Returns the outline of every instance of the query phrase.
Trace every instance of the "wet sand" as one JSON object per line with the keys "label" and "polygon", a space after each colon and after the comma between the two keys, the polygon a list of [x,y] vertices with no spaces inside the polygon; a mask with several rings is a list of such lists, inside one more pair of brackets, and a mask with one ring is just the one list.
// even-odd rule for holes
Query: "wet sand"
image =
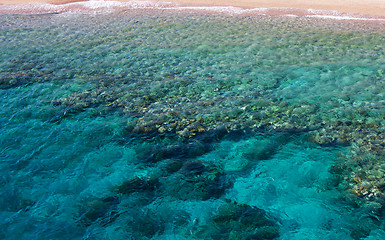
{"label": "wet sand", "polygon": [[[290,0],[217,0],[166,0],[166,2],[172,2],[184,5],[185,6],[231,6],[245,8],[294,8],[291,10],[300,9],[311,9],[318,10],[337,11],[341,13],[360,14],[367,16],[369,15],[385,17],[385,3],[381,0],[323,0],[322,2],[318,2],[311,0],[298,0],[294,1]],[[0,4],[18,4],[39,3],[62,4],[83,1],[81,0],[0,0]],[[117,0],[123,2],[130,2],[127,0]],[[154,1],[158,3],[162,1]]]}

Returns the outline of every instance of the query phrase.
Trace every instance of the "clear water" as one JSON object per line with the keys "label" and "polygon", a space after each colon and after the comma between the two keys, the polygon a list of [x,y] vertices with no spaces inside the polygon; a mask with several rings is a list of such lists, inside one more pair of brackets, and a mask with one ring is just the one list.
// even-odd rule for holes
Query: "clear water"
{"label": "clear water", "polygon": [[62,14],[0,15],[0,172],[0,238],[9,239],[384,239],[383,191],[385,170],[383,152],[385,49],[385,32],[382,26],[363,22],[344,22],[261,16],[216,16],[208,14],[135,10],[118,13],[90,15]]}

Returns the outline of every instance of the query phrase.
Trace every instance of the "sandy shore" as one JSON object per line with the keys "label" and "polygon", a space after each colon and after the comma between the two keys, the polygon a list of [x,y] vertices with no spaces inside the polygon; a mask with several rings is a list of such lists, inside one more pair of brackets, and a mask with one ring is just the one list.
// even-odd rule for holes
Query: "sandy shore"
{"label": "sandy shore", "polygon": [[369,15],[373,15],[385,17],[385,0],[323,0],[319,1],[311,0],[192,0],[171,0],[171,2],[174,2],[186,4],[191,4],[192,1],[194,5],[227,6],[232,6],[248,8],[265,8],[280,7],[287,8],[310,9],[319,10],[338,11],[344,13],[349,13]]}
{"label": "sandy shore", "polygon": [[[274,7],[285,8],[307,9],[337,11],[344,13],[371,15],[385,17],[385,0],[324,0],[320,1],[308,0],[163,0],[169,2],[173,2],[182,4],[186,6],[230,6],[246,8],[270,8]],[[84,1],[86,0],[0,0],[0,4],[16,4],[39,3],[61,4]],[[130,0],[116,0],[123,2],[127,2]]]}

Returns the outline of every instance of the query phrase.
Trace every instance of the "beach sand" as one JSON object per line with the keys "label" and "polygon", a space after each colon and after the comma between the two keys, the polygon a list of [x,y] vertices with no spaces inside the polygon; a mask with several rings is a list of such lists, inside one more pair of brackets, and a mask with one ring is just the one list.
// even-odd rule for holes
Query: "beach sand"
{"label": "beach sand", "polygon": [[[360,14],[368,16],[376,16],[385,17],[385,0],[324,0],[320,1],[308,0],[236,0],[164,0],[167,2],[172,2],[182,4],[185,6],[231,6],[245,8],[292,8],[292,12],[296,9],[309,9],[318,10],[337,11],[341,13]],[[81,0],[0,0],[0,4],[16,4],[39,3],[62,4],[83,1]],[[123,2],[127,2],[130,0],[117,0]]]}

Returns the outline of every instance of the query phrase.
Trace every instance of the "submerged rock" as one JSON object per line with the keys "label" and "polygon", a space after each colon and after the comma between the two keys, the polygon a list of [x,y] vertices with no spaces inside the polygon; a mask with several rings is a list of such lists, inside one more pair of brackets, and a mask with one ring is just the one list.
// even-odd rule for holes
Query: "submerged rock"
{"label": "submerged rock", "polygon": [[103,224],[107,224],[113,222],[119,215],[117,208],[118,203],[119,204],[120,200],[119,198],[113,197],[106,197],[108,198],[96,199],[90,202],[85,205],[86,208],[84,213],[82,213],[81,218],[80,216],[79,222],[88,226],[97,221],[99,221],[103,223]]}
{"label": "submerged rock", "polygon": [[157,179],[145,179],[137,177],[133,178],[124,182],[119,186],[115,188],[116,193],[128,194],[136,192],[151,192],[155,190],[158,186],[159,183]]}
{"label": "submerged rock", "polygon": [[224,205],[219,209],[217,214],[213,217],[213,221],[219,225],[228,223],[232,222],[236,222],[245,226],[262,227],[260,226],[272,225],[271,221],[266,218],[265,212],[261,209],[244,204],[239,204],[234,202],[230,202]]}
{"label": "submerged rock", "polygon": [[215,239],[228,239],[251,240],[255,239],[268,240],[279,238],[279,227],[277,223],[272,220],[267,216],[266,212],[261,209],[244,204],[239,204],[235,202],[225,201],[212,216],[213,226],[203,231],[195,233],[197,237],[204,239],[206,238]]}
{"label": "submerged rock", "polygon": [[166,172],[166,174],[171,174],[177,172],[183,165],[183,160],[179,159],[168,159],[161,163],[159,167],[160,169],[161,170]]}
{"label": "submerged rock", "polygon": [[218,169],[212,166],[208,167],[199,162],[193,162],[187,161],[179,171],[168,177],[161,180],[162,185],[161,185],[160,189],[162,193],[177,199],[184,200],[200,200],[215,199],[219,198],[224,194],[226,189],[230,188],[232,185],[231,181]]}
{"label": "submerged rock", "polygon": [[211,146],[208,144],[204,144],[198,141],[191,141],[193,142],[178,145],[162,147],[155,147],[157,148],[147,150],[141,153],[139,153],[138,158],[141,162],[148,163],[155,163],[167,159],[188,159],[203,155],[204,154],[211,150]]}
{"label": "submerged rock", "polygon": [[23,84],[23,82],[19,80],[15,79],[11,79],[13,78],[9,79],[0,79],[0,89],[6,89],[18,86]]}
{"label": "submerged rock", "polygon": [[154,239],[160,236],[172,228],[172,232],[180,228],[185,229],[190,219],[190,215],[185,211],[179,209],[171,205],[167,204],[159,203],[159,207],[149,206],[142,208],[134,208],[133,210],[129,210],[129,217],[127,217],[128,221],[126,221],[123,227],[129,232],[131,237],[135,239]]}
{"label": "submerged rock", "polygon": [[184,163],[182,169],[181,168],[181,173],[186,176],[196,176],[200,175],[204,172],[206,167],[205,166],[203,163],[199,162],[194,162],[188,161]]}
{"label": "submerged rock", "polygon": [[279,238],[280,234],[279,233],[279,227],[277,226],[267,226],[265,227],[261,227],[256,229],[254,233],[246,237],[246,240],[270,240],[274,239]]}

